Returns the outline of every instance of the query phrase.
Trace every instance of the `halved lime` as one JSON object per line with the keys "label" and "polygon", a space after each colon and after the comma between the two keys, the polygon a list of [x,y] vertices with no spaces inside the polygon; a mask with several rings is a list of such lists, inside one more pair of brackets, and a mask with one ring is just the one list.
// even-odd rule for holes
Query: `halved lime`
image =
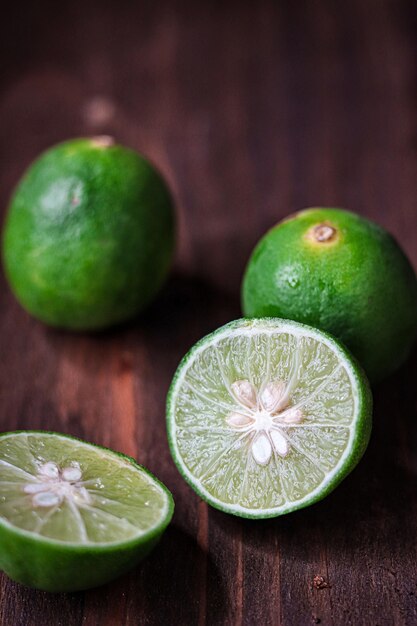
{"label": "halved lime", "polygon": [[169,392],[167,413],[169,442],[174,460],[183,476],[195,491],[212,506],[241,517],[262,518],[278,516],[309,505],[327,495],[353,468],[364,453],[370,436],[372,400],[367,380],[360,367],[336,340],[323,332],[295,322],[273,318],[233,321],[204,338],[193,347],[180,363]]}
{"label": "halved lime", "polygon": [[146,470],[129,457],[61,434],[38,431],[21,431],[0,434],[0,568],[13,579],[26,585],[49,591],[72,591],[96,586],[109,581],[135,565],[154,547],[173,515],[173,500],[168,490]]}

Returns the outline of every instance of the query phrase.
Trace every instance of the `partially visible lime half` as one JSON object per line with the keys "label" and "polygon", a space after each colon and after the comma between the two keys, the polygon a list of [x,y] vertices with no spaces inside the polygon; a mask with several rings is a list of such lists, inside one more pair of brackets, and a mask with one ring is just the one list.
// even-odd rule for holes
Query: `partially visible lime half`
{"label": "partially visible lime half", "polygon": [[129,457],[61,434],[36,431],[21,431],[0,435],[0,567],[10,578],[26,585],[49,591],[73,591],[100,585],[122,574],[138,563],[154,547],[173,515],[173,499],[168,490],[146,470]]}
{"label": "partially visible lime half", "polygon": [[219,329],[196,344],[181,362],[170,389],[167,411],[169,441],[174,460],[183,476],[197,493],[211,505],[228,513],[249,518],[265,518],[278,516],[309,505],[323,498],[353,469],[365,451],[370,436],[372,401],[368,383],[360,367],[336,340],[323,332],[295,322],[273,318],[234,321]]}

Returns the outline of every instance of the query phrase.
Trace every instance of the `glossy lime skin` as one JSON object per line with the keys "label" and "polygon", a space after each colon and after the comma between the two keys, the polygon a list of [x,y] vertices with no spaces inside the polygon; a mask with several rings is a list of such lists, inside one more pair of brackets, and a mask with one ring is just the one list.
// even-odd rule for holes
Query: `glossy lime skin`
{"label": "glossy lime skin", "polygon": [[39,540],[35,542],[29,537],[6,528],[0,528],[0,568],[13,580],[27,586],[49,592],[72,592],[100,586],[118,577],[132,569],[153,549],[165,529],[154,533],[152,537],[144,539],[143,543],[137,540],[114,547],[81,546],[76,547]]}
{"label": "glossy lime skin", "polygon": [[125,321],[139,313],[155,296],[165,279],[173,256],[175,237],[174,207],[167,186],[159,174],[143,156],[120,145],[108,145],[99,138],[71,140],[52,148],[39,157],[25,173],[12,198],[4,230],[3,253],[6,274],[14,294],[26,310],[47,324],[78,330],[99,329]]}
{"label": "glossy lime skin", "polygon": [[[242,286],[242,306],[245,317],[277,316],[291,319],[317,327],[334,335],[349,347],[365,369],[371,382],[378,382],[396,370],[408,356],[417,334],[417,279],[410,262],[394,239],[380,226],[353,213],[339,209],[314,208],[299,212],[272,228],[255,247],[246,269]],[[320,243],[311,239],[312,228],[323,223],[332,226],[337,233],[334,241]]]}
{"label": "glossy lime skin", "polygon": [[[149,475],[166,493],[168,500],[168,509],[165,517],[158,526],[136,538],[115,544],[75,544],[55,541],[19,529],[6,524],[0,519],[0,570],[5,572],[11,579],[24,585],[49,592],[72,592],[97,587],[113,580],[132,569],[150,553],[160,539],[170,522],[174,511],[174,501],[168,489],[147,470],[130,457],[106,448],[102,448],[106,453],[122,458]],[[0,436],[10,435],[12,433],[1,433]],[[92,444],[88,444],[97,448],[102,447]],[[75,440],[74,436],[67,439]],[[49,435],[55,434],[43,431]]]}

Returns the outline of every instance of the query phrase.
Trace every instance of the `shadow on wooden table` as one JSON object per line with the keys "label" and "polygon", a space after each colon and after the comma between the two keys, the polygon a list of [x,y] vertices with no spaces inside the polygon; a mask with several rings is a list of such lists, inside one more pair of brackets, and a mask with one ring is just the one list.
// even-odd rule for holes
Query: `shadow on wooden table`
{"label": "shadow on wooden table", "polygon": [[[146,596],[138,602],[145,602],[147,609],[144,613],[151,619],[150,623],[157,625],[162,624],[178,625],[204,623],[204,616],[209,613],[212,623],[223,624],[227,610],[227,601],[224,584],[219,571],[213,563],[210,555],[201,549],[193,538],[174,524],[167,532],[154,559],[148,561],[144,566],[141,572],[140,590]],[[207,588],[217,590],[212,602],[207,593]]]}
{"label": "shadow on wooden table", "polygon": [[[159,626],[164,623],[173,626],[198,623],[199,617],[209,611],[214,623],[223,623],[223,611],[227,605],[224,596],[224,589],[217,570],[210,562],[210,558],[199,547],[192,537],[177,527],[171,526],[153,552],[136,568],[131,572],[107,585],[82,592],[63,594],[51,594],[26,588],[10,581],[5,577],[3,583],[8,591],[4,596],[6,602],[12,606],[14,597],[19,596],[22,602],[14,623],[29,626],[37,626],[41,621],[33,621],[33,615],[37,612],[43,615],[42,624],[63,624],[67,626],[83,623],[104,626],[113,626],[124,624],[128,614],[130,616],[129,623]],[[216,602],[208,607],[205,591],[206,581],[217,590]]]}
{"label": "shadow on wooden table", "polygon": [[[77,344],[88,345],[92,348],[99,346],[104,350],[106,346],[117,345],[127,335],[131,338],[141,339],[145,333],[148,343],[152,340],[156,341],[156,347],[159,347],[159,340],[163,338],[165,349],[169,349],[171,344],[176,345],[184,343],[190,346],[200,338],[223,324],[242,316],[239,298],[196,276],[177,272],[172,274],[152,304],[132,320],[105,330],[96,331],[76,332],[51,328],[36,322],[36,332],[44,333],[45,339],[53,350],[63,351]],[[169,338],[170,344],[166,345],[166,338]],[[80,360],[79,366],[84,365]]]}
{"label": "shadow on wooden table", "polygon": [[[193,342],[222,325],[232,320],[242,316],[238,297],[197,276],[178,272],[173,274],[160,294],[151,307],[138,318],[137,322],[147,329],[153,329],[158,333],[165,330],[170,333],[172,341],[176,342],[177,338],[187,337],[189,341]],[[196,331],[195,336],[192,330]]]}
{"label": "shadow on wooden table", "polygon": [[[170,526],[158,546],[148,558],[129,574],[107,586],[88,591],[84,595],[84,621],[88,623],[112,626],[125,623],[126,615],[130,616],[129,623],[138,624],[181,626],[185,624],[196,624],[206,609],[205,587],[204,583],[208,558],[199,547],[192,537],[176,526]],[[223,587],[218,574],[210,566],[211,582],[218,590],[218,602],[210,608],[210,614],[214,616],[215,623],[223,623],[223,609],[226,605],[223,598]],[[79,594],[73,594],[71,598],[75,601]]]}

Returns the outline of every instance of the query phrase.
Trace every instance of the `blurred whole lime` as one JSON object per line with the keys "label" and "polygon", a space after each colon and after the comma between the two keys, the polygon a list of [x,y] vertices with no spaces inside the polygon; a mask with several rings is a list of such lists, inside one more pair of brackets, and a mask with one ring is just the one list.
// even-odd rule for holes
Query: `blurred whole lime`
{"label": "blurred whole lime", "polygon": [[398,244],[385,230],[374,223],[348,211],[326,208],[311,208],[291,216],[274,227],[260,240],[252,254],[245,273],[242,288],[242,304],[245,317],[275,316],[303,322],[331,333],[343,341],[360,361],[372,382],[380,381],[400,366],[407,356],[417,335],[417,279],[410,263]]}
{"label": "blurred whole lime", "polygon": [[5,225],[3,247],[5,270],[13,292],[24,308],[43,322],[54,326],[83,330],[104,328],[128,320],[142,310],[155,296],[166,277],[173,255],[175,239],[175,223],[173,203],[165,182],[145,158],[130,149],[115,144],[110,137],[71,140],[49,149],[30,166],[18,186],[12,199]]}

